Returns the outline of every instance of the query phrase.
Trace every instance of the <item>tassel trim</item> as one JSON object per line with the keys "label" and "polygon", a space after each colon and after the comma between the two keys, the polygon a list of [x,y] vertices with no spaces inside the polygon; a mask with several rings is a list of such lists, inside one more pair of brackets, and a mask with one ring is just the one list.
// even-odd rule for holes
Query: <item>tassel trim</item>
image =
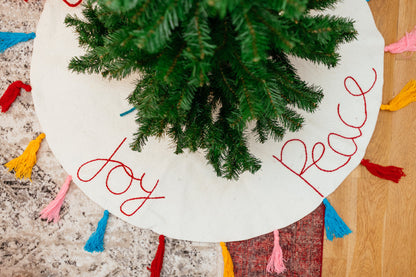
{"label": "tassel trim", "polygon": [[7,49],[21,42],[24,42],[35,38],[36,34],[32,32],[33,33],[24,33],[4,32],[0,32],[0,53],[2,53]]}
{"label": "tassel trim", "polygon": [[19,80],[20,81],[16,81],[9,85],[5,92],[0,99],[1,112],[3,113],[7,112],[12,104],[15,100],[20,94],[20,91],[22,88],[28,92],[32,90],[31,86],[23,83],[23,82]]}
{"label": "tassel trim", "polygon": [[36,163],[37,159],[36,154],[40,147],[41,142],[45,137],[45,133],[41,133],[36,139],[31,141],[21,156],[18,157],[5,164],[9,171],[14,170],[16,178],[21,179],[28,179],[32,182],[31,177],[33,167]]}
{"label": "tassel trim", "polygon": [[383,179],[392,181],[396,183],[398,183],[402,177],[406,176],[404,172],[403,173],[403,168],[401,168],[393,166],[383,166],[373,163],[371,163],[368,159],[364,159],[361,161],[361,165],[365,166],[368,171],[373,175]]}
{"label": "tassel trim", "polygon": [[353,232],[350,229],[341,218],[326,198],[325,200],[324,198],[323,203],[325,206],[325,215],[324,219],[327,239],[331,241],[336,237],[337,238],[341,238]]}
{"label": "tassel trim", "polygon": [[72,178],[69,174],[65,181],[55,199],[49,203],[49,205],[43,209],[40,213],[40,218],[43,219],[47,219],[48,223],[52,221],[56,223],[60,220],[60,216],[59,214],[63,203],[67,192],[69,188]]}
{"label": "tassel trim", "polygon": [[160,235],[159,238],[159,244],[155,257],[152,262],[150,267],[146,268],[151,272],[151,277],[160,277],[160,274],[162,269],[164,256],[165,248],[165,237],[162,235]]}
{"label": "tassel trim", "polygon": [[86,243],[84,247],[84,250],[91,253],[96,252],[103,252],[104,250],[104,236],[108,220],[109,214],[108,210],[105,210],[103,216],[98,223],[96,231],[92,234]]}
{"label": "tassel trim", "polygon": [[409,33],[406,32],[405,36],[395,43],[393,43],[385,47],[384,51],[387,52],[393,53],[393,54],[406,52],[407,51],[416,51],[416,27]]}
{"label": "tassel trim", "polygon": [[280,240],[279,236],[279,232],[280,231],[276,230],[272,233],[274,233],[274,247],[266,268],[266,271],[270,273],[275,273],[279,274],[283,273],[286,269],[283,259],[283,253],[279,240]]}
{"label": "tassel trim", "polygon": [[131,113],[135,110],[137,109],[134,107],[120,114],[120,117],[123,117]]}
{"label": "tassel trim", "polygon": [[224,242],[220,242],[220,245],[222,249],[222,253],[224,262],[224,272],[223,276],[226,277],[234,277],[233,264],[230,253],[229,252]]}
{"label": "tassel trim", "polygon": [[410,80],[406,85],[389,103],[388,105],[381,105],[380,109],[382,110],[395,111],[399,110],[403,108],[411,103],[416,101],[416,80]]}

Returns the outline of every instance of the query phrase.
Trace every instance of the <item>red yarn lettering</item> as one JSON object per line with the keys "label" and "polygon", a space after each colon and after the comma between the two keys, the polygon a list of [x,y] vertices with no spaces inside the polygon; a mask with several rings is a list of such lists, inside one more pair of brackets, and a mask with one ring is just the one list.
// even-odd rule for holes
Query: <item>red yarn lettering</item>
{"label": "red yarn lettering", "polygon": [[[63,0],[64,4],[65,3],[70,7],[75,7],[81,4],[82,2],[82,0],[79,0],[75,3],[71,3],[66,0]],[[26,2],[28,2],[28,0],[23,0]]]}
{"label": "red yarn lettering", "polygon": [[[358,150],[358,146],[355,140],[362,136],[362,127],[366,124],[368,116],[367,111],[367,105],[366,94],[372,90],[377,80],[377,72],[373,67],[373,71],[375,75],[374,82],[368,90],[364,91],[358,83],[353,77],[349,76],[344,79],[344,87],[349,94],[354,97],[362,97],[364,118],[360,124],[353,125],[345,121],[340,111],[340,103],[337,107],[337,113],[340,120],[345,126],[354,129],[358,131],[358,135],[349,137],[332,132],[327,137],[327,146],[336,154],[346,158],[345,162],[334,168],[328,169],[321,167],[318,163],[323,157],[326,151],[325,143],[318,142],[313,145],[311,153],[312,163],[308,165],[308,151],[305,142],[299,139],[293,139],[286,141],[281,149],[280,158],[273,155],[274,158],[313,189],[318,194],[322,197],[324,197],[322,193],[316,188],[303,176],[311,167],[315,167],[320,171],[329,173],[337,171],[347,165]],[[305,158],[302,169],[298,172],[297,172],[283,161],[283,153],[286,146],[290,143],[294,143],[295,142],[300,142],[305,153]],[[355,148],[352,153],[345,153],[337,150],[331,142],[331,138],[338,137],[352,142]],[[347,83],[348,80],[352,80],[360,92],[356,94],[352,92]],[[320,147],[320,152],[316,149]]]}
{"label": "red yarn lettering", "polygon": [[[104,159],[100,158],[91,160],[83,164],[78,168],[77,175],[78,179],[83,182],[87,183],[91,181],[99,174],[103,171],[105,167],[111,163],[117,164],[109,170],[107,174],[105,183],[107,190],[111,193],[115,195],[122,195],[128,191],[131,187],[134,181],[139,181],[141,191],[147,194],[146,196],[141,196],[128,199],[123,202],[120,206],[120,210],[124,215],[129,216],[133,215],[142,208],[142,207],[148,200],[163,199],[166,197],[162,196],[151,196],[159,184],[159,180],[156,181],[156,183],[151,190],[146,189],[143,184],[145,173],[142,174],[140,178],[135,177],[131,168],[118,160],[112,159],[127,139],[125,137],[120,144],[108,159]],[[109,183],[109,179],[114,170],[119,168],[123,169],[124,173],[130,178],[128,185],[121,191],[115,191],[110,187]],[[88,178],[81,178],[80,173],[81,169],[89,164],[103,161],[104,163],[101,167],[92,177]],[[133,201],[137,201],[138,206],[134,211],[129,213],[124,209],[124,205]]]}
{"label": "red yarn lettering", "polygon": [[75,7],[81,4],[82,2],[82,0],[78,0],[78,2],[74,3],[73,4],[68,2],[67,0],[62,0],[70,7]]}

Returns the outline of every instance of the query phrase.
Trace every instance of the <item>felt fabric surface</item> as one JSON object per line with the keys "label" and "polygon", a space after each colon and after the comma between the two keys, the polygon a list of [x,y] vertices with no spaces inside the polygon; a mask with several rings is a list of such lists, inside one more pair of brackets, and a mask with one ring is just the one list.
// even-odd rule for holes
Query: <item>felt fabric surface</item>
{"label": "felt fabric surface", "polygon": [[74,176],[74,182],[94,201],[115,215],[130,223],[175,238],[187,240],[212,242],[241,240],[267,233],[295,222],[314,210],[344,179],[360,163],[373,132],[380,106],[383,81],[383,66],[384,42],[377,30],[367,3],[361,0],[339,2],[336,9],[324,13],[352,17],[355,21],[355,26],[359,33],[357,40],[341,46],[339,50],[342,58],[338,66],[332,69],[293,58],[293,62],[301,77],[310,83],[322,86],[325,96],[318,111],[313,114],[305,114],[305,124],[301,131],[287,134],[281,142],[268,141],[264,144],[256,143],[254,136],[249,139],[254,154],[263,161],[262,169],[255,174],[244,173],[237,182],[219,178],[206,163],[203,153],[174,154],[169,139],[150,139],[141,153],[131,151],[128,146],[137,127],[133,114],[120,118],[120,113],[130,108],[125,99],[133,89],[137,75],[123,81],[108,81],[96,75],[75,74],[68,71],[67,66],[71,57],[82,54],[83,50],[78,47],[75,34],[62,23],[67,13],[80,13],[81,6],[73,9],[58,1],[48,1],[38,26],[32,65],[31,77],[35,107],[44,132],[55,155],[68,173]]}
{"label": "felt fabric surface", "polygon": [[[147,268],[154,258],[158,245],[158,235],[151,231],[136,227],[114,216],[110,216],[104,240],[105,252],[92,254],[83,250],[84,246],[103,214],[103,209],[92,201],[75,185],[71,184],[61,210],[59,223],[48,223],[40,218],[40,211],[54,199],[68,174],[56,159],[49,147],[47,135],[37,154],[37,163],[32,170],[32,182],[25,180],[18,180],[3,165],[23,152],[30,141],[40,134],[41,128],[34,109],[32,94],[23,91],[6,113],[0,113],[0,276],[32,277],[103,276],[119,277],[134,276],[151,276]],[[218,244],[192,242],[167,238],[162,276],[192,277],[197,276],[222,277],[221,249]],[[34,32],[44,5],[44,1],[34,0],[25,1],[21,0],[0,0],[0,31]],[[30,68],[34,40],[13,46],[0,55],[0,97],[10,84],[18,79],[30,84]],[[64,132],[64,136],[73,136]]]}
{"label": "felt fabric surface", "polygon": [[[147,276],[148,272],[146,268],[152,260],[157,247],[157,235],[150,231],[126,224],[122,220],[112,217],[106,241],[107,252],[93,256],[81,250],[90,233],[94,230],[96,222],[101,216],[103,210],[93,202],[76,186],[72,186],[63,207],[61,223],[49,225],[38,219],[39,211],[52,200],[67,174],[62,168],[50,149],[46,139],[39,152],[40,157],[32,175],[33,183],[15,180],[14,176],[4,168],[0,168],[0,229],[2,230],[0,275],[11,276],[139,276]],[[203,243],[193,243],[186,241],[167,239],[167,247],[162,276],[222,276],[221,251],[217,244]],[[39,133],[41,128],[35,114],[31,95],[23,94],[11,108],[7,114],[1,116],[0,125],[0,160],[3,165],[17,154],[22,152],[29,141]],[[281,230],[281,241],[286,261],[289,276],[318,276],[316,269],[321,266],[316,259],[306,259],[319,254],[300,251],[309,245],[309,251],[320,251],[320,248],[312,248],[310,244],[316,245],[322,236],[318,229],[310,226],[311,214],[300,221]],[[273,245],[272,233],[256,238],[264,243],[243,242],[246,246],[233,251],[233,245],[229,246],[235,260],[236,276],[265,276],[264,269]],[[28,32],[35,31],[35,27],[43,5],[43,1],[0,1],[0,30]],[[30,56],[32,52],[32,42],[28,42],[8,50],[0,56],[0,94],[4,91],[10,83],[18,79],[29,82]],[[240,264],[249,265],[251,269],[241,269]],[[301,240],[297,235],[301,229],[303,233]],[[258,257],[266,262],[257,262]],[[285,244],[289,241],[296,244]],[[289,237],[285,237],[285,229]],[[264,250],[269,246],[269,251]]]}
{"label": "felt fabric surface", "polygon": [[[27,180],[17,180],[5,167],[0,167],[0,226],[1,234],[0,257],[0,276],[7,276],[124,276],[149,276],[147,268],[153,259],[158,245],[157,234],[131,225],[111,216],[105,240],[106,250],[102,253],[92,255],[82,249],[103,213],[102,209],[87,197],[77,186],[71,185],[62,207],[60,224],[48,224],[39,218],[39,213],[55,197],[67,175],[51,151],[46,138],[39,151],[37,163],[33,169],[32,184]],[[206,243],[195,243],[167,238],[162,276],[191,276],[222,277],[222,260],[221,249],[218,244]],[[7,113],[0,115],[0,163],[4,164],[23,151],[31,139],[34,139],[41,129],[34,108],[31,94],[23,92]],[[6,31],[35,32],[37,22],[43,7],[43,1],[0,1],[0,30]],[[28,84],[33,41],[29,41],[9,49],[0,56],[0,94],[4,92],[13,81],[20,79]],[[258,259],[257,254],[263,252],[262,260],[267,260],[269,254],[263,248],[267,245],[273,246],[270,235],[262,236],[264,244],[251,244],[250,254],[242,247],[238,258],[236,250],[232,250],[235,258],[236,274],[240,273],[240,263],[252,263]],[[297,223],[304,226],[303,231],[308,233],[308,239],[317,240],[322,237],[320,233],[309,231],[310,225],[305,222],[311,220],[309,215]],[[293,269],[297,268],[301,261],[295,256],[285,263]],[[297,251],[297,243],[285,245],[284,251]],[[266,267],[259,262],[255,276],[264,276],[258,273]],[[311,261],[310,267],[311,271],[321,265],[316,261]],[[291,231],[295,236],[296,228],[285,228]]]}

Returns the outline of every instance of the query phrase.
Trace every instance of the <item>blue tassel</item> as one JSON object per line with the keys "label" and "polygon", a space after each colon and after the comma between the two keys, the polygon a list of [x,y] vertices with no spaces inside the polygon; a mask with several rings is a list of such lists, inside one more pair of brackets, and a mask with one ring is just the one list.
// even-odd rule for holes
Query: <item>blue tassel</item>
{"label": "blue tassel", "polygon": [[99,222],[96,230],[90,237],[84,247],[84,250],[91,253],[96,252],[103,252],[104,250],[104,235],[108,220],[109,214],[108,210],[105,210],[103,216]]}
{"label": "blue tassel", "polygon": [[332,241],[334,237],[339,238],[341,238],[353,232],[350,229],[340,217],[332,206],[327,199],[323,199],[323,203],[325,206],[325,219],[324,217],[325,223],[326,235],[328,240]]}
{"label": "blue tassel", "polygon": [[120,117],[126,116],[127,115],[134,111],[136,108],[135,107],[131,108],[131,109],[120,114]]}
{"label": "blue tassel", "polygon": [[3,53],[6,49],[15,45],[21,42],[27,41],[36,37],[36,34],[32,32],[33,33],[22,33],[4,32],[0,32],[0,53]]}

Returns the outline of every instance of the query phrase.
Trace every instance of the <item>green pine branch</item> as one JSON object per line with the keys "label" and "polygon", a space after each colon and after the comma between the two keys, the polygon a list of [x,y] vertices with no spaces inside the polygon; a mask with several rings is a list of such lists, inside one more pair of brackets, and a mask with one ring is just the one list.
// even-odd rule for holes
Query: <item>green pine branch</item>
{"label": "green pine branch", "polygon": [[[137,108],[137,129],[131,149],[141,151],[150,137],[169,137],[175,146],[174,152],[178,154],[186,151],[202,151],[217,175],[230,179],[236,179],[245,172],[255,173],[261,166],[261,162],[251,153],[247,143],[248,136],[254,134],[260,144],[270,139],[281,140],[287,131],[295,132],[302,127],[304,118],[295,111],[294,107],[310,112],[316,111],[323,96],[323,89],[307,83],[300,78],[287,56],[291,55],[332,67],[336,65],[339,59],[338,49],[341,44],[351,41],[356,35],[352,21],[346,18],[321,15],[311,16],[310,9],[322,10],[334,6],[336,0],[157,0],[89,0],[84,6],[82,18],[69,15],[65,21],[78,35],[80,45],[86,49],[86,54],[72,59],[68,67],[75,72],[93,74],[99,73],[108,78],[122,79],[134,73],[140,72],[141,77],[129,98],[130,103]],[[255,123],[250,130],[251,120]]]}

